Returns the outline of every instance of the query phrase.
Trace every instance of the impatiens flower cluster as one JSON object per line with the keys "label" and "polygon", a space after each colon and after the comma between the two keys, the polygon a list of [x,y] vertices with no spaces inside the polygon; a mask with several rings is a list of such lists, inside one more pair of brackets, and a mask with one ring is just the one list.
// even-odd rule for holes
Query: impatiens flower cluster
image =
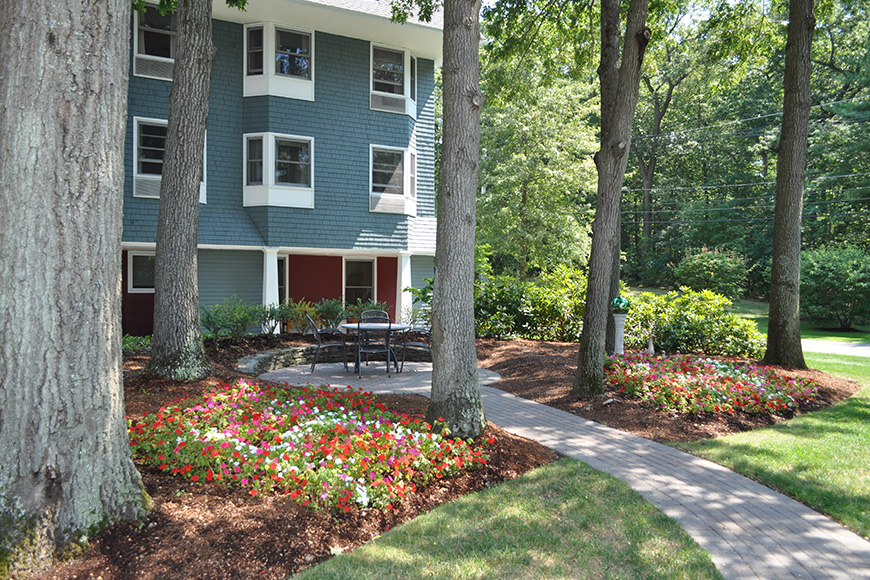
{"label": "impatiens flower cluster", "polygon": [[427,482],[485,464],[487,457],[460,439],[449,439],[446,426],[437,434],[428,423],[416,418],[389,413],[368,393],[351,389],[272,387],[244,382],[222,385],[198,398],[180,401],[136,422],[127,420],[133,454],[143,462],[199,482],[217,482],[248,487],[252,496],[260,492],[284,492],[300,502],[348,512],[352,504],[388,509]]}
{"label": "impatiens flower cluster", "polygon": [[719,360],[695,358],[684,356],[662,357],[634,354],[610,356],[605,363],[606,378],[622,392],[655,402],[663,410],[675,413],[733,413],[737,411],[773,414],[788,409],[795,409],[803,402],[812,401],[818,389],[817,384],[812,381],[787,377],[768,367]]}

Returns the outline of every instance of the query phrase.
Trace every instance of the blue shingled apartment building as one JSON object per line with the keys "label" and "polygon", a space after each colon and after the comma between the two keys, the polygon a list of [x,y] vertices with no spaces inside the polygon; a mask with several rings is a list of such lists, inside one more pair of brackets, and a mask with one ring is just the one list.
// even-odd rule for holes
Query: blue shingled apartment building
{"label": "blue shingled apartment building", "polygon": [[[395,318],[410,307],[411,297],[403,288],[423,286],[423,279],[433,275],[435,243],[434,163],[435,157],[434,72],[441,59],[440,13],[428,24],[411,19],[404,26],[390,22],[390,3],[371,0],[249,0],[246,12],[230,8],[218,0],[214,4],[213,40],[218,51],[213,70],[199,208],[198,261],[200,305],[214,305],[235,294],[247,303],[273,304],[288,298],[298,300],[374,298],[388,303]],[[160,183],[175,52],[175,20],[151,7],[143,14],[133,13],[125,166],[123,241],[123,332],[141,336],[152,332],[153,320],[153,270]]]}

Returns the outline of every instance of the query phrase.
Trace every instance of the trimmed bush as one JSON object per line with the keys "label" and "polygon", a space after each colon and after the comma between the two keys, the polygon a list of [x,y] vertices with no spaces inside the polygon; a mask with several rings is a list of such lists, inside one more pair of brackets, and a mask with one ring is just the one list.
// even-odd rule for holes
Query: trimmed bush
{"label": "trimmed bush", "polygon": [[239,338],[247,334],[250,328],[258,323],[261,318],[261,306],[245,304],[237,295],[233,296],[224,300],[222,304],[216,304],[210,307],[201,307],[201,324],[215,339],[228,334],[231,338]]}
{"label": "trimmed bush", "polygon": [[822,248],[817,250],[803,251],[801,258],[801,286],[800,290],[801,314],[809,319],[820,322],[835,320],[842,329],[850,329],[853,325],[870,322],[870,254],[856,247],[847,246],[842,248]]}
{"label": "trimmed bush", "polygon": [[716,249],[710,250],[703,248],[700,252],[685,257],[674,270],[674,275],[679,285],[688,287],[696,291],[710,290],[733,300],[740,298],[746,292],[747,274],[747,268],[745,259],[737,254],[723,251]]}
{"label": "trimmed bush", "polygon": [[627,348],[644,349],[650,334],[655,334],[654,343],[657,349],[670,353],[703,353],[711,355],[740,356],[759,358],[763,355],[765,347],[765,336],[758,331],[754,321],[741,318],[728,311],[731,303],[726,297],[708,290],[698,292],[685,287],[662,296],[656,296],[649,293],[642,293],[634,298],[626,322],[625,344]]}

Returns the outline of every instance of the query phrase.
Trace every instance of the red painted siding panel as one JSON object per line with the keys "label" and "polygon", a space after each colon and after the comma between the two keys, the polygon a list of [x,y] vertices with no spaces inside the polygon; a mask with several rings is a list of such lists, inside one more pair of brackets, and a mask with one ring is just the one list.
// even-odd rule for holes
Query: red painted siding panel
{"label": "red painted siding panel", "polygon": [[288,280],[288,293],[290,298],[296,301],[303,299],[315,303],[325,298],[341,298],[343,294],[343,261],[342,257],[327,256],[289,255],[288,260],[289,273]]}
{"label": "red painted siding panel", "polygon": [[379,257],[377,260],[377,300],[390,304],[389,313],[393,320],[398,320],[401,313],[396,313],[398,274],[398,258],[394,257]]}

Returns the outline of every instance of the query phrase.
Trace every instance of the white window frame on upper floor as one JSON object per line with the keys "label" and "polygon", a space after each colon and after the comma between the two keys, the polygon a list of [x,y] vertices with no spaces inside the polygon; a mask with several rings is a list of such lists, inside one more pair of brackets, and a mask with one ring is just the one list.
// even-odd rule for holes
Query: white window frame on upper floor
{"label": "white window frame on upper floor", "polygon": [[[243,33],[244,89],[244,97],[252,96],[271,95],[309,101],[315,101],[315,31],[267,22],[245,24]],[[276,57],[278,36],[280,31],[309,36],[309,54],[303,57],[309,60],[308,77],[281,74],[276,71]],[[250,71],[250,50],[249,43],[251,32],[256,29],[262,30],[261,70]]]}
{"label": "white window frame on upper floor", "polygon": [[[175,57],[177,28],[175,13],[170,13],[160,18],[169,18],[172,25],[170,30],[150,29],[143,24],[144,16],[134,9],[133,43],[134,47],[133,52],[133,72],[135,76],[171,81],[173,77]],[[168,36],[170,41],[170,57],[147,54],[144,42],[145,34],[162,34]],[[146,4],[146,11],[152,11],[159,15],[156,4]]]}
{"label": "white window frame on upper floor", "polygon": [[[414,147],[401,148],[371,144],[369,150],[369,211],[373,213],[383,213],[402,214],[416,217],[417,203],[417,155]],[[402,194],[388,193],[375,191],[374,166],[376,152],[391,152],[401,154],[402,158]]]}
{"label": "white window frame on upper floor", "polygon": [[[370,43],[370,64],[369,68],[370,86],[370,108],[374,110],[409,115],[416,120],[417,114],[417,89],[419,72],[417,68],[417,58],[407,49],[382,44]],[[402,73],[401,93],[382,90],[377,85],[390,85],[390,81],[379,81],[375,79],[375,51],[382,51],[401,54],[403,66]]]}
{"label": "white window frame on upper floor", "polygon": [[[168,122],[164,119],[141,117],[133,117],[133,137],[132,154],[133,164],[132,168],[133,182],[133,197],[159,199],[160,184],[162,179],[162,169],[160,174],[140,172],[140,152],[142,132],[141,125],[168,127]],[[206,148],[204,144],[202,178],[200,184],[199,202],[203,204],[207,203],[206,170],[207,165]]]}
{"label": "white window frame on upper floor", "polygon": [[143,293],[154,293],[154,286],[135,286],[134,281],[134,262],[137,257],[146,257],[154,258],[156,252],[134,251],[127,251],[127,292],[132,294]]}
{"label": "white window frame on upper floor", "polygon": [[[244,160],[243,167],[243,203],[244,207],[265,206],[286,207],[314,209],[315,146],[313,137],[269,132],[243,134],[243,143]],[[277,146],[280,140],[307,143],[309,148],[308,156],[309,186],[276,183]],[[261,179],[259,183],[250,183],[249,153],[250,141],[261,140]]]}

